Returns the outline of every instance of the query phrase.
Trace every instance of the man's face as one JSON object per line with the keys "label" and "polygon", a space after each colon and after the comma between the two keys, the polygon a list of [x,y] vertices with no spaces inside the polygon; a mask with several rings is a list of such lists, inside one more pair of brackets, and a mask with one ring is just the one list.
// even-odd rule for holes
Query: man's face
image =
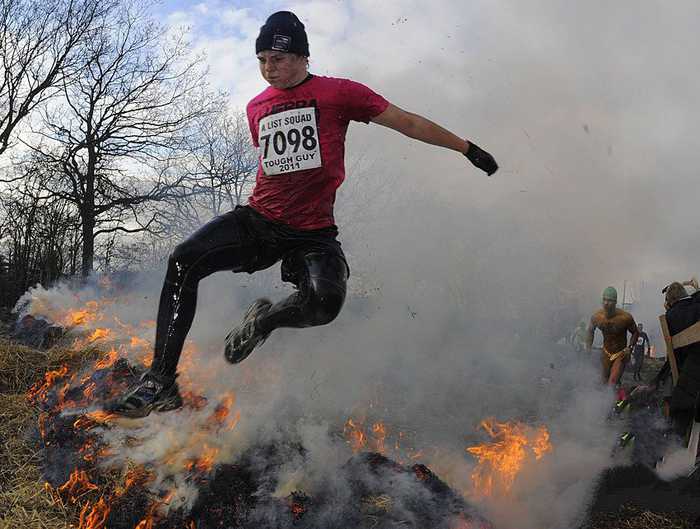
{"label": "man's face", "polygon": [[638,327],[639,331],[641,332],[643,329],[643,324],[639,324]]}
{"label": "man's face", "polygon": [[602,304],[603,308],[607,314],[611,314],[614,313],[616,306],[617,302],[616,299],[603,297]]}
{"label": "man's face", "polygon": [[301,81],[306,74],[307,62],[307,58],[295,54],[269,50],[265,50],[257,54],[261,75],[269,84],[275,88],[282,89],[288,88]]}

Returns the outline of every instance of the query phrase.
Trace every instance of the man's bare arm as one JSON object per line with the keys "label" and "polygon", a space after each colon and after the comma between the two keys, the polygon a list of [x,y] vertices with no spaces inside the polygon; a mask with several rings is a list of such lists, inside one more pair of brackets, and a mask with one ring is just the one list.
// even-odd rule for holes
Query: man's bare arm
{"label": "man's bare arm", "polygon": [[393,129],[411,138],[430,144],[453,150],[462,153],[477,167],[491,175],[497,170],[498,166],[492,156],[473,143],[461,138],[443,127],[420,115],[406,111],[390,103],[386,110],[371,120],[375,123]]}
{"label": "man's bare arm", "polygon": [[385,111],[372,119],[373,122],[393,129],[407,136],[424,142],[453,150],[465,154],[469,146],[469,142],[457,136],[448,130],[422,116],[404,110],[392,104],[390,104]]}
{"label": "man's bare arm", "polygon": [[586,340],[586,350],[590,353],[594,339],[594,334],[596,326],[594,318],[591,318],[587,329]]}
{"label": "man's bare arm", "polygon": [[636,343],[640,335],[639,330],[637,326],[635,321],[632,319],[630,324],[627,329],[632,335],[628,346],[630,350],[633,350]]}

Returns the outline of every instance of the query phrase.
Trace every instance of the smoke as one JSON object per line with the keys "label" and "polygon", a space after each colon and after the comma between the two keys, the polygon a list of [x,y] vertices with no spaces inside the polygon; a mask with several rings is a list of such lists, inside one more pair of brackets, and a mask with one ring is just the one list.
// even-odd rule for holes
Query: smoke
{"label": "smoke", "polygon": [[[192,507],[196,490],[178,469],[202,453],[202,442],[217,450],[216,462],[236,460],[248,447],[294,439],[308,451],[304,459],[291,454],[281,470],[277,492],[334,490],[339,498],[348,487],[342,467],[351,452],[341,434],[347,417],[361,418],[367,425],[380,421],[387,426],[389,444],[398,440],[399,431],[407,435],[401,442],[442,478],[482,509],[501,527],[562,527],[583,514],[598,473],[613,462],[609,455],[619,426],[604,422],[613,397],[598,385],[599,373],[590,360],[555,344],[548,324],[555,312],[556,285],[543,262],[520,269],[512,260],[489,260],[487,256],[508,250],[494,240],[484,256],[474,256],[470,237],[480,238],[478,224],[462,231],[465,240],[450,241],[434,235],[449,222],[441,215],[403,215],[401,227],[393,223],[402,207],[402,198],[388,193],[385,201],[366,201],[368,217],[375,220],[376,230],[362,228],[361,223],[344,238],[353,270],[351,292],[343,312],[333,324],[322,328],[278,330],[242,365],[232,366],[223,361],[222,344],[231,324],[239,321],[249,301],[259,296],[283,297],[291,290],[279,282],[277,268],[253,276],[218,273],[200,283],[198,311],[190,336],[196,352],[184,355],[180,367],[182,389],[193,388],[209,400],[204,410],[155,415],[102,431],[112,453],[104,464],[123,466],[129,461],[154,466],[158,476],[152,488],[177,491],[169,507]],[[470,476],[475,464],[464,448],[487,440],[477,425],[486,417],[547,425],[555,449],[540,462],[529,462],[510,495],[487,501],[473,496]],[[153,317],[162,272],[138,278],[136,289],[106,294],[99,287],[34,289],[23,300],[25,311],[38,316],[55,315],[99,300],[103,316],[91,326],[112,328],[116,336]],[[230,432],[202,437],[202,426],[226,392],[233,392],[240,420]],[[420,205],[434,212],[444,211],[435,197],[426,197]],[[152,327],[142,338],[152,342]]]}
{"label": "smoke", "polygon": [[[548,426],[554,452],[526,469],[509,497],[492,502],[469,497],[502,527],[545,528],[571,526],[582,516],[601,470],[616,463],[610,453],[620,426],[605,421],[613,396],[600,385],[596,360],[579,356],[555,343],[596,308],[602,288],[625,279],[644,280],[655,287],[695,273],[699,255],[693,218],[698,186],[693,164],[698,147],[696,94],[700,84],[693,62],[698,46],[695,24],[700,6],[687,0],[667,9],[654,2],[537,2],[432,2],[429,14],[421,2],[279,2],[264,4],[265,11],[226,9],[216,3],[200,4],[197,17],[186,11],[168,14],[172,20],[192,22],[195,45],[212,54],[214,80],[231,90],[234,104],[240,107],[262,87],[256,71],[251,39],[269,11],[291,8],[306,22],[311,44],[312,72],[358,79],[403,108],[426,115],[492,152],[502,169],[491,179],[472,168],[462,156],[412,142],[378,126],[352,125],[348,138],[348,180],[338,193],[337,220],[352,272],[347,303],[338,320],[323,328],[278,330],[240,366],[228,366],[222,359],[222,339],[250,301],[262,295],[280,299],[291,290],[279,282],[277,268],[253,276],[217,273],[200,285],[197,315],[190,336],[200,352],[186,368],[192,383],[212,396],[234,390],[241,421],[220,444],[222,458],[234,458],[247,446],[293,432],[309,453],[303,461],[293,457],[283,470],[278,493],[326,486],[350,453],[340,435],[345,419],[354,414],[385,422],[392,432],[409,432],[412,445],[426,454],[422,460],[455,488],[469,494],[473,461],[463,448],[485,440],[477,425],[487,416]],[[154,318],[162,271],[140,285],[138,298],[112,306],[122,319],[132,323]],[[185,436],[191,431],[160,418],[149,420],[142,437],[153,441],[128,455],[151,458],[177,443],[162,436],[165,430]],[[75,304],[74,293],[60,288],[41,294],[65,307]],[[661,298],[644,301],[644,318],[651,318],[661,307]]]}

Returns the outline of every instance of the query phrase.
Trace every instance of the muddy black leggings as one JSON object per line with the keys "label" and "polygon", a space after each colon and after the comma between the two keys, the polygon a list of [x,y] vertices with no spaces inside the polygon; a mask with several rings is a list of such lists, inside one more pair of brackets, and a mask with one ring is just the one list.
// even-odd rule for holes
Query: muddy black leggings
{"label": "muddy black leggings", "polygon": [[329,324],[339,313],[345,300],[348,269],[340,244],[336,239],[337,229],[333,227],[310,231],[298,230],[270,221],[245,205],[215,218],[174,249],[169,259],[168,267],[159,302],[152,373],[169,378],[175,375],[180,355],[195,314],[199,280],[215,272],[225,270],[250,273],[267,268],[281,260],[283,279],[294,283],[297,289],[293,294],[272,306],[269,312],[257,321],[258,328],[266,333],[280,327],[307,327]]}

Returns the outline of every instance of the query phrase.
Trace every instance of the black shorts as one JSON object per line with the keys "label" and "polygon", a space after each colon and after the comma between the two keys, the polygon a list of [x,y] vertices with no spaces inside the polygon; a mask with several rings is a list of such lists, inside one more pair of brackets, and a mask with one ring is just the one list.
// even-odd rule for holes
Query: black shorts
{"label": "black shorts", "polygon": [[212,222],[219,221],[231,225],[231,229],[238,232],[241,247],[253,249],[242,253],[242,259],[234,272],[246,272],[251,273],[268,268],[281,260],[281,280],[298,285],[297,271],[305,255],[312,253],[330,254],[339,257],[349,269],[341,244],[337,239],[338,231],[336,225],[315,230],[300,230],[281,223],[270,220],[249,206],[237,206],[234,210],[216,218]]}

